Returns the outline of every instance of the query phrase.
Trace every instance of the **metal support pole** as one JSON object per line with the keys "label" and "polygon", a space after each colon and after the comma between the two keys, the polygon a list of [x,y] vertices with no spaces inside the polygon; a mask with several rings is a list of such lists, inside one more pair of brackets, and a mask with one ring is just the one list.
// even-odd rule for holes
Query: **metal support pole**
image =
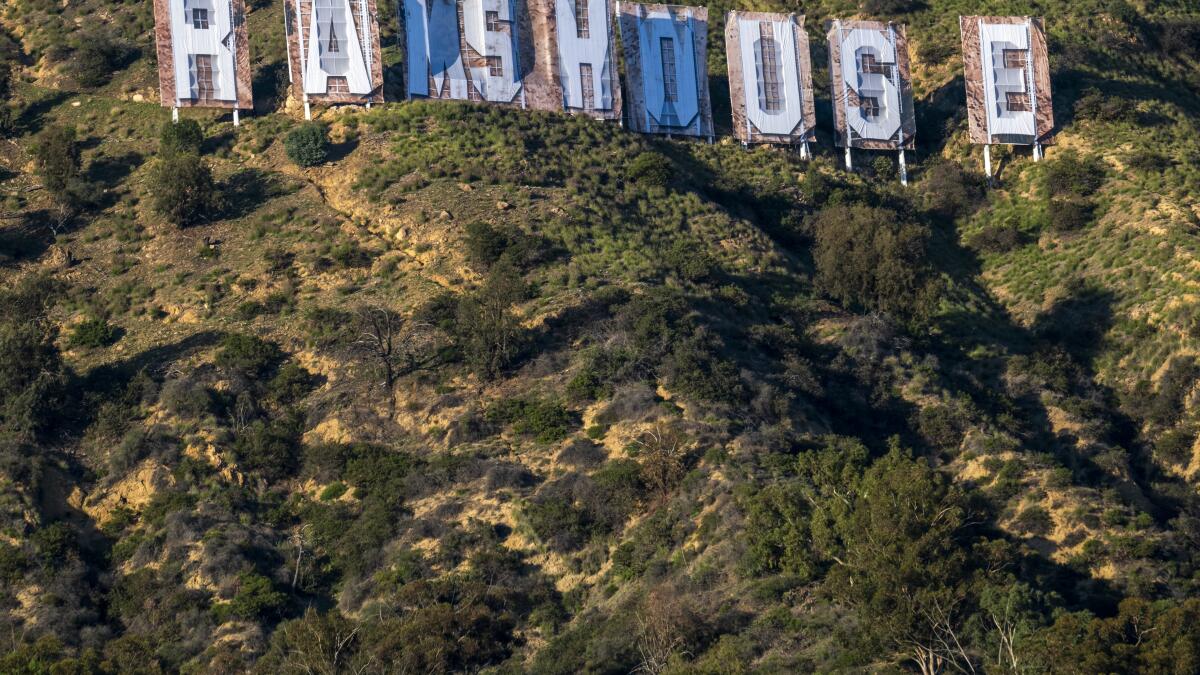
{"label": "metal support pole", "polygon": [[1041,160],[1042,156],[1042,151],[1041,144],[1035,142],[1033,149],[1033,160],[1036,162]]}
{"label": "metal support pole", "polygon": [[240,125],[239,114],[239,110],[236,108],[234,108],[232,113],[233,125],[234,127],[238,127]]}
{"label": "metal support pole", "polygon": [[984,169],[985,175],[989,184],[992,182],[992,168],[990,152],[990,145],[985,144],[983,149],[984,165]]}
{"label": "metal support pole", "polygon": [[179,107],[172,107],[172,122],[179,122]]}
{"label": "metal support pole", "polygon": [[851,171],[853,170],[851,154],[851,149],[849,145],[845,149],[845,165],[847,170]]}
{"label": "metal support pole", "polygon": [[304,112],[306,121],[311,121],[312,117],[311,112],[311,107],[309,102],[307,99],[307,94],[306,92],[304,103]]}
{"label": "metal support pole", "polygon": [[800,151],[800,155],[801,159],[806,160],[810,159],[810,151],[809,146],[807,140],[803,140],[801,144]]}
{"label": "metal support pole", "polygon": [[908,185],[907,171],[905,157],[905,152],[902,147],[899,151],[899,174],[901,183],[904,187]]}

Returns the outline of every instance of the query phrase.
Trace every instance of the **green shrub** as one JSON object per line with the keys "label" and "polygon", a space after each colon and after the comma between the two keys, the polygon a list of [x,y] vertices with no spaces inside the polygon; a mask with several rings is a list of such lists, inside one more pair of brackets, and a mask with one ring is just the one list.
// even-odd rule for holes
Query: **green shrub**
{"label": "green shrub", "polygon": [[134,53],[133,49],[121,42],[103,34],[83,35],[80,46],[72,56],[70,69],[77,82],[84,87],[93,88],[104,85],[111,79],[114,72],[123,67]]}
{"label": "green shrub", "polygon": [[924,7],[924,3],[919,0],[865,0],[862,4],[863,11],[869,14],[878,15],[899,15],[908,13]]}
{"label": "green shrub", "polygon": [[1161,434],[1154,444],[1155,455],[1170,464],[1186,467],[1192,459],[1192,451],[1196,437],[1195,431],[1184,428],[1170,430]]}
{"label": "green shrub", "polygon": [[871,171],[878,177],[884,180],[894,180],[897,176],[897,168],[890,156],[886,155],[879,155],[874,158],[871,163]]}
{"label": "green shrub", "polygon": [[328,133],[326,127],[318,122],[307,122],[290,131],[285,138],[284,145],[287,156],[292,162],[301,167],[309,167],[324,163],[328,154]]}
{"label": "green shrub", "polygon": [[1089,197],[1102,187],[1106,179],[1107,171],[1102,161],[1094,157],[1081,158],[1077,153],[1072,152],[1063,155],[1056,161],[1052,162],[1046,170],[1045,179],[1046,186],[1051,196],[1073,195],[1079,197]]}
{"label": "green shrub", "polygon": [[672,166],[670,160],[656,152],[649,151],[641,153],[634,157],[627,167],[626,174],[628,180],[641,185],[663,187],[669,184],[672,174]]}
{"label": "green shrub", "polygon": [[1011,251],[1023,245],[1023,238],[1021,232],[1012,225],[994,224],[986,226],[967,241],[969,247],[978,251],[988,253],[1003,253]]}
{"label": "green shrub", "polygon": [[1023,510],[1013,521],[1013,527],[1020,532],[1036,536],[1044,536],[1050,533],[1053,528],[1053,520],[1049,512],[1043,507],[1035,505]]}
{"label": "green shrub", "polygon": [[214,362],[219,366],[241,372],[249,377],[256,379],[266,374],[282,360],[283,354],[277,345],[252,335],[240,334],[232,334],[224,337],[220,344],[220,349]]}
{"label": "green shrub", "polygon": [[19,116],[17,110],[12,106],[5,103],[0,105],[0,138],[9,138],[16,134],[18,127]]}
{"label": "green shrub", "polygon": [[493,266],[481,287],[458,302],[454,330],[456,341],[472,371],[482,378],[493,379],[514,362],[520,350],[521,329],[518,321],[511,311],[511,306],[524,297],[526,290],[523,280],[509,259],[505,256]]}
{"label": "green shrub", "polygon": [[468,257],[472,262],[480,265],[485,269],[500,259],[512,242],[503,232],[484,222],[474,221],[465,226],[467,238],[466,243]]}
{"label": "green shrub", "polygon": [[199,123],[192,119],[183,119],[176,122],[165,122],[160,132],[159,147],[159,155],[163,157],[186,153],[199,155],[204,139],[204,135]]}
{"label": "green shrub", "polygon": [[679,240],[667,251],[663,259],[664,263],[680,278],[687,281],[700,281],[709,277],[716,266],[716,262],[700,243],[684,240]]}
{"label": "green shrub", "polygon": [[1080,119],[1099,122],[1132,124],[1137,121],[1136,105],[1131,100],[1116,96],[1107,96],[1095,88],[1089,88],[1077,99],[1074,108],[1075,115]]}
{"label": "green shrub", "polygon": [[302,428],[298,418],[290,417],[267,423],[259,419],[237,435],[233,447],[233,454],[240,468],[244,470],[258,473],[270,480],[278,480],[292,475],[300,467],[299,451]]}
{"label": "green shrub", "polygon": [[167,411],[184,419],[197,419],[212,412],[213,406],[213,399],[207,388],[201,384],[187,379],[168,380],[163,388],[158,401]]}
{"label": "green shrub", "polygon": [[81,179],[81,157],[74,127],[52,125],[45,128],[38,136],[34,145],[34,157],[37,164],[37,172],[44,188],[52,194],[60,197],[68,194],[68,189]]}
{"label": "green shrub", "polygon": [[330,484],[321,491],[319,498],[322,501],[332,501],[337,499],[346,493],[348,489],[346,485],[339,481]]}
{"label": "green shrub", "polygon": [[706,334],[697,334],[677,344],[663,364],[668,387],[683,395],[709,401],[735,402],[745,397],[745,388],[740,379],[737,366],[734,362],[720,356],[721,345]]}
{"label": "green shrub", "polygon": [[151,175],[151,203],[155,211],[177,225],[186,226],[209,220],[223,209],[223,201],[209,166],[197,155],[185,153],[161,157]]}
{"label": "green shrub", "polygon": [[983,201],[985,194],[985,186],[983,177],[966,171],[959,163],[943,160],[932,163],[925,171],[920,184],[920,190],[925,208],[939,216],[952,219],[968,215]]}
{"label": "green shrub", "polygon": [[118,336],[117,329],[102,318],[96,318],[82,321],[74,327],[69,342],[73,347],[96,348],[105,347],[115,342]]}
{"label": "green shrub", "polygon": [[288,599],[285,593],[275,589],[273,582],[269,578],[254,572],[244,572],[239,577],[238,589],[233,599],[224,607],[219,605],[215,608],[219,614],[227,614],[233,617],[249,620],[257,620],[278,615]]}
{"label": "green shrub", "polygon": [[314,376],[298,364],[289,362],[280,367],[276,374],[267,385],[267,398],[276,405],[285,406],[293,405],[302,399],[312,390],[316,383]]}
{"label": "green shrub", "polygon": [[1084,198],[1070,197],[1057,197],[1051,199],[1049,213],[1049,225],[1052,230],[1060,233],[1075,232],[1083,229],[1091,223],[1093,218],[1094,207],[1090,200]]}
{"label": "green shrub", "polygon": [[[32,442],[42,433],[53,428],[68,399],[66,395],[69,372],[55,343],[57,331],[46,315],[58,295],[59,287],[47,277],[29,276],[16,283],[13,288],[0,288],[0,340],[0,450],[13,447],[14,442]],[[0,451],[0,461],[13,462],[5,469],[21,476],[34,469],[35,461]]]}
{"label": "green shrub", "polygon": [[504,399],[488,409],[485,415],[488,422],[510,424],[515,433],[532,436],[540,443],[552,443],[566,437],[575,425],[573,417],[561,403],[549,399],[531,398],[525,399]]}
{"label": "green shrub", "polygon": [[575,507],[571,495],[553,495],[533,499],[524,507],[522,514],[532,530],[539,538],[553,549],[561,552],[576,549],[588,540],[592,535],[592,523],[584,511]]}

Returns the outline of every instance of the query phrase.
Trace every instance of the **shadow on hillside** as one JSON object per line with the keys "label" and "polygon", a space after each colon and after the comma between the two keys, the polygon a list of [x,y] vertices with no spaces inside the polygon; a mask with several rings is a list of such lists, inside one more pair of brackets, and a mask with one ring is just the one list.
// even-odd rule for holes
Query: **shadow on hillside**
{"label": "shadow on hillside", "polygon": [[237,139],[236,133],[232,130],[228,130],[218,134],[206,137],[203,141],[201,148],[201,153],[206,155],[215,154],[221,151],[231,151],[236,143]]}
{"label": "shadow on hillside", "polygon": [[88,392],[110,394],[127,384],[129,380],[141,370],[145,370],[159,376],[165,375],[171,364],[183,357],[202,349],[215,345],[226,334],[222,332],[209,330],[196,333],[176,342],[151,348],[130,357],[124,360],[96,367],[81,377],[82,388]]}
{"label": "shadow on hillside", "polygon": [[75,94],[67,91],[55,91],[55,92],[37,100],[22,111],[18,121],[18,126],[29,134],[35,134],[41,130],[45,124],[45,117],[47,113],[67,100]]}
{"label": "shadow on hillside", "polygon": [[42,255],[54,242],[54,237],[49,225],[52,215],[43,210],[20,213],[16,218],[0,221],[0,246],[0,268],[22,260],[34,259]]}
{"label": "shadow on hillside", "polygon": [[222,217],[232,219],[243,217],[260,207],[268,200],[285,192],[274,176],[267,172],[256,168],[244,168],[235,173],[223,182],[223,193],[226,202]]}
{"label": "shadow on hillside", "polygon": [[1070,284],[1067,296],[1056,301],[1051,307],[1036,318],[1030,330],[1031,334],[1037,341],[1054,345],[1064,349],[1092,374],[1094,370],[1095,359],[1103,347],[1105,335],[1114,323],[1113,305],[1116,297],[1110,290],[1087,284]]}
{"label": "shadow on hillside", "polygon": [[332,144],[328,146],[326,161],[330,163],[339,162],[347,157],[357,148],[359,144],[357,139],[348,139],[342,143]]}
{"label": "shadow on hillside", "polygon": [[126,152],[117,156],[97,158],[90,163],[87,170],[87,179],[101,184],[107,188],[116,187],[146,160],[144,156],[136,152]]}
{"label": "shadow on hillside", "polygon": [[[1181,80],[1159,80],[1152,84],[1144,81],[1133,82],[1097,76],[1093,73],[1080,70],[1066,70],[1054,74],[1053,81],[1055,128],[1060,129],[1073,123],[1076,118],[1075,109],[1077,101],[1090,89],[1096,89],[1107,98],[1120,98],[1135,104],[1145,101],[1166,101],[1175,103],[1187,109],[1193,109],[1200,98],[1191,93],[1193,85]],[[1155,113],[1141,113],[1138,120],[1158,124],[1171,120]]]}
{"label": "shadow on hillside", "polygon": [[286,62],[281,60],[267,63],[256,64],[252,85],[254,93],[254,114],[260,116],[270,114],[280,108],[286,99],[288,83]]}
{"label": "shadow on hillside", "polygon": [[916,122],[917,128],[916,139],[919,155],[929,157],[938,156],[956,132],[966,124],[966,103],[964,85],[964,77],[960,74],[925,97],[916,104]]}

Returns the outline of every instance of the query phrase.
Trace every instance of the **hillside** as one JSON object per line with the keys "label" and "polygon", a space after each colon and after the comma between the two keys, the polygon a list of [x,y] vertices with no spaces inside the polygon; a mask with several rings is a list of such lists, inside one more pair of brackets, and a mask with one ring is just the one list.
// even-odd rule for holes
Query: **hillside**
{"label": "hillside", "polygon": [[[403,102],[319,111],[317,133],[287,99],[280,3],[248,1],[257,110],[234,129],[227,115],[192,108],[174,128],[157,98],[150,2],[12,0],[0,19],[0,411],[0,673],[375,673],[1196,672],[1200,667],[1200,362],[1200,11],[1187,0],[986,3],[822,0],[806,4],[820,129],[813,161],[787,149],[656,139],[589,119],[471,104]],[[1059,132],[1042,163],[1021,148],[995,152],[996,184],[983,181],[980,150],[967,143],[957,15],[982,12],[1046,16]],[[894,158],[861,153],[849,174],[832,145],[822,21],[857,14],[909,23],[919,129],[908,189],[896,181]],[[720,4],[710,6],[709,72],[718,135],[730,127]],[[381,6],[385,63],[398,68],[393,9]],[[329,137],[311,166],[304,166],[301,133]],[[184,196],[180,176],[209,187]],[[754,10],[802,10],[771,0]]]}

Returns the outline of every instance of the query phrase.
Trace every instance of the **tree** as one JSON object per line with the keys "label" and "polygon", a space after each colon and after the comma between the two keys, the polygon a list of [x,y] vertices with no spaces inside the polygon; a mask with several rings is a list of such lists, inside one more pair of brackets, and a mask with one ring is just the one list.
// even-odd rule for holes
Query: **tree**
{"label": "tree", "polygon": [[44,129],[38,137],[33,149],[37,167],[37,173],[42,182],[43,187],[57,197],[65,196],[71,186],[80,180],[81,164],[81,157],[74,128],[60,125],[51,125]]}
{"label": "tree", "polygon": [[676,423],[660,423],[642,433],[634,442],[639,449],[639,457],[645,482],[650,488],[661,496],[666,496],[683,476],[689,440]]}
{"label": "tree", "polygon": [[981,176],[965,171],[961,165],[956,162],[948,160],[941,160],[933,163],[926,169],[920,187],[925,208],[944,218],[952,219],[967,215],[981,202],[985,194],[985,182]]}
{"label": "tree", "polygon": [[311,167],[322,163],[326,161],[328,150],[328,134],[325,126],[318,122],[308,122],[297,127],[288,133],[284,142],[285,150],[289,159],[300,167]]}
{"label": "tree", "polygon": [[12,98],[11,95],[11,81],[13,70],[13,59],[0,48],[0,101],[5,102],[0,104],[0,138],[5,138],[12,135],[15,131],[17,126],[17,117],[15,109],[6,103]]}
{"label": "tree", "polygon": [[255,672],[306,675],[336,675],[361,672],[368,663],[361,663],[358,654],[360,639],[360,627],[345,618],[335,609],[321,613],[309,606],[302,617],[281,624],[272,634],[270,648],[258,663]]}
{"label": "tree", "polygon": [[227,607],[230,614],[240,618],[254,620],[277,614],[286,602],[287,596],[282,592],[276,590],[272,581],[263,575],[253,572],[243,572],[239,577],[239,583],[237,592]]}
{"label": "tree", "polygon": [[181,226],[187,226],[208,220],[222,209],[223,204],[210,169],[199,156],[189,153],[184,153],[161,157],[152,175],[154,188],[151,198],[153,208],[161,215]]}
{"label": "tree", "polygon": [[510,259],[506,255],[494,264],[482,286],[460,302],[457,314],[457,336],[469,367],[478,375],[487,379],[493,379],[515,359],[519,348],[520,325],[510,308],[525,295],[524,283]]}
{"label": "tree", "polygon": [[968,549],[961,540],[967,520],[964,498],[948,477],[911,457],[893,440],[890,452],[868,468],[847,498],[851,507],[834,517],[826,540],[833,564],[828,581],[836,596],[858,609],[865,636],[881,648],[894,647],[908,654],[924,675],[931,675],[949,664],[965,671],[974,671],[973,659],[963,640],[964,609],[972,574]]}
{"label": "tree", "polygon": [[896,212],[877,207],[840,205],[824,208],[814,218],[816,282],[822,292],[847,306],[888,313],[907,319],[921,320],[932,312],[937,295],[936,279],[926,259],[926,246],[929,235],[927,228],[908,221]]}
{"label": "tree", "polygon": [[47,314],[58,293],[58,285],[45,277],[35,276],[23,279],[13,289],[0,292],[0,306],[6,309],[0,317],[0,460],[2,469],[9,475],[31,480],[37,473],[26,457],[29,446],[50,429],[65,405],[69,372],[55,344],[57,331]]}
{"label": "tree", "polygon": [[134,51],[124,44],[103,33],[94,33],[84,36],[72,59],[71,68],[75,78],[82,87],[93,88],[106,84],[111,78],[114,72],[125,64]]}
{"label": "tree", "polygon": [[392,310],[380,307],[365,306],[359,309],[356,316],[359,337],[354,344],[357,349],[382,377],[389,404],[389,416],[395,413],[395,385],[397,378],[414,371],[428,361],[432,343],[432,325],[407,320]]}

